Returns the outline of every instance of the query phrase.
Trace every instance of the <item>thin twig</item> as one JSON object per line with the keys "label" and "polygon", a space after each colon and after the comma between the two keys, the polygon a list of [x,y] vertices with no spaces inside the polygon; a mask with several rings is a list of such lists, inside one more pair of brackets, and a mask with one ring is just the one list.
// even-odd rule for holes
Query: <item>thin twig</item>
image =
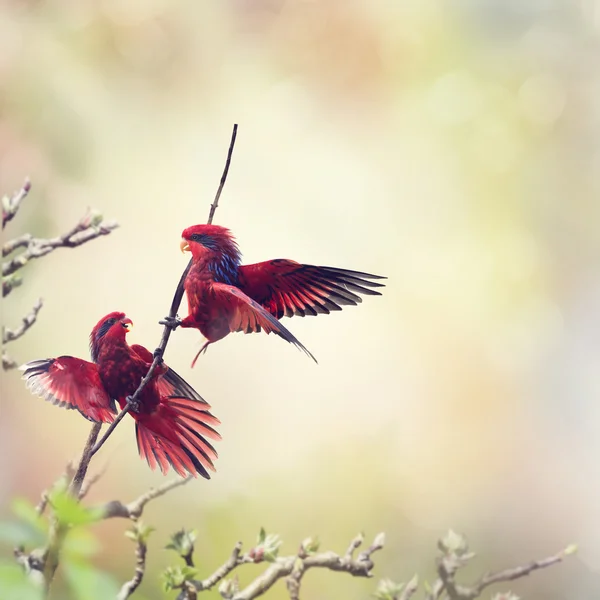
{"label": "thin twig", "polygon": [[137,540],[136,547],[136,567],[132,579],[123,584],[117,596],[117,600],[125,600],[132,595],[141,583],[145,574],[146,564],[147,545],[140,535]]}
{"label": "thin twig", "polygon": [[300,587],[302,578],[305,572],[305,566],[303,560],[299,558],[297,558],[294,564],[292,571],[286,580],[286,586],[291,600],[300,600]]}
{"label": "thin twig", "polygon": [[[318,554],[312,555],[302,560],[304,569],[317,568],[323,568],[335,571],[345,572],[358,577],[372,577],[373,563],[370,558],[366,560],[356,559],[349,559],[332,552],[325,552]],[[234,596],[233,600],[252,600],[268,591],[278,580],[291,574],[298,557],[292,556],[278,559],[262,574],[258,577],[243,590]]]}
{"label": "thin twig", "polygon": [[454,563],[450,564],[444,559],[440,560],[438,564],[438,573],[443,585],[443,587],[450,600],[473,600],[479,597],[485,588],[496,583],[511,581],[528,575],[536,570],[546,568],[563,561],[566,556],[572,552],[568,549],[547,558],[533,561],[525,565],[519,566],[501,571],[484,575],[480,580],[471,586],[466,586],[458,584],[454,581],[454,575],[457,569],[462,565]]}
{"label": "thin twig", "polygon": [[[59,248],[74,248],[94,239],[108,234],[118,227],[117,223],[113,221],[103,221],[94,213],[89,210],[70,231],[58,237],[46,239],[32,237],[28,239],[26,249],[18,255],[2,264],[2,272],[3,278],[11,275],[28,264],[30,260],[40,258]],[[12,242],[8,241],[3,250],[11,250],[15,244],[24,245],[22,237]]]}
{"label": "thin twig", "polygon": [[21,189],[13,193],[12,197],[4,197],[2,200],[2,228],[4,229],[7,223],[12,220],[18,211],[20,205],[31,189],[31,183],[28,177],[26,178]]}
{"label": "thin twig", "polygon": [[212,224],[213,219],[223,189],[228,175],[231,160],[236,138],[238,125],[234,124],[231,138],[224,170],[220,182],[215,198],[210,208],[207,224]]}
{"label": "thin twig", "polygon": [[242,564],[251,563],[255,562],[249,553],[242,554],[242,542],[238,541],[234,547],[232,553],[225,563],[207,578],[201,581],[194,581],[192,582],[195,588],[198,592],[209,590],[222,580],[237,567]]}
{"label": "thin twig", "polygon": [[25,334],[29,328],[33,326],[37,320],[37,316],[43,305],[43,299],[39,298],[29,313],[22,318],[22,324],[14,330],[3,328],[2,339],[2,343],[5,344],[16,340]]}
{"label": "thin twig", "polygon": [[142,514],[144,508],[147,503],[156,498],[164,495],[171,490],[184,485],[195,478],[191,476],[187,476],[189,477],[173,479],[156,488],[151,488],[142,495],[133,501],[127,504],[117,501],[112,501],[107,503],[101,507],[102,518],[106,519],[118,517],[123,518],[139,518]]}
{"label": "thin twig", "polygon": [[2,256],[3,258],[7,256],[17,249],[22,247],[26,247],[30,244],[33,239],[33,235],[27,233],[8,241],[3,244],[2,251]]}
{"label": "thin twig", "polygon": [[[92,456],[99,450],[120,422],[138,400],[143,390],[151,379],[154,372],[158,366],[162,361],[173,327],[165,324],[160,342],[154,353],[154,358],[148,371],[142,380],[133,395],[129,397],[126,404],[122,410],[93,449],[91,455]],[[221,194],[226,181],[233,151],[237,132],[237,124],[234,124],[232,135],[229,147],[225,166],[216,195],[209,212],[208,223],[212,222],[218,203]],[[191,259],[181,277],[174,295],[168,317],[175,319],[183,297],[185,280],[192,264]]]}
{"label": "thin twig", "polygon": [[81,500],[88,494],[93,485],[99,481],[106,471],[107,467],[106,463],[100,470],[83,482],[79,494],[78,499]]}
{"label": "thin twig", "polygon": [[11,358],[5,349],[3,349],[2,352],[2,366],[3,370],[9,370],[14,369],[18,367],[18,363]]}
{"label": "thin twig", "polygon": [[91,452],[97,439],[103,423],[94,423],[87,440],[78,466],[76,472],[70,485],[69,492],[74,498],[78,498],[81,491],[81,489],[89,464],[91,456]]}

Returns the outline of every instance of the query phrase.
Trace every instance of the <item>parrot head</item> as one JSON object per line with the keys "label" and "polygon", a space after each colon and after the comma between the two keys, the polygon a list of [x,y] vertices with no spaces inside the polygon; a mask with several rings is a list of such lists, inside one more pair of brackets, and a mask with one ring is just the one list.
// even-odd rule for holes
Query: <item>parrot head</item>
{"label": "parrot head", "polygon": [[112,340],[124,340],[126,335],[133,326],[132,321],[122,312],[115,312],[110,313],[101,319],[94,327],[90,335],[90,351],[94,362],[97,358],[100,347],[103,341]]}
{"label": "parrot head", "polygon": [[194,259],[198,259],[202,257],[208,257],[218,259],[223,258],[239,265],[241,258],[238,246],[229,229],[215,225],[195,225],[185,229],[182,233],[182,238],[180,244],[181,251],[184,252],[190,251]]}

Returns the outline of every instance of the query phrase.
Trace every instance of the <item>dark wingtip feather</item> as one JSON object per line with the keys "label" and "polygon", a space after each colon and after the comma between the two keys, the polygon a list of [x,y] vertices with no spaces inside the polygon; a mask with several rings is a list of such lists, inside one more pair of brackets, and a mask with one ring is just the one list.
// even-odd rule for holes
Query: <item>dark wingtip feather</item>
{"label": "dark wingtip feather", "polygon": [[[339,274],[363,279],[380,280],[388,279],[388,276],[381,276],[373,274],[352,270],[333,267],[319,267],[319,268],[338,273]],[[372,283],[371,285],[385,286],[383,284],[376,284]]]}

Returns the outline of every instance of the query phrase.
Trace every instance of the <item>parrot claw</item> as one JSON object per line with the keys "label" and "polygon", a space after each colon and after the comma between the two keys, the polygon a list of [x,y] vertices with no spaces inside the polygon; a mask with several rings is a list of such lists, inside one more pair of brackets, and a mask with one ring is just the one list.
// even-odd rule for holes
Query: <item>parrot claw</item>
{"label": "parrot claw", "polygon": [[130,407],[130,410],[134,412],[139,412],[140,406],[140,401],[136,399],[137,400],[133,400],[132,396],[127,396],[126,401],[127,399],[127,403]]}
{"label": "parrot claw", "polygon": [[159,324],[163,325],[171,329],[172,330],[174,330],[181,325],[181,319],[177,316],[174,317],[168,316],[163,319],[164,320],[159,321]]}

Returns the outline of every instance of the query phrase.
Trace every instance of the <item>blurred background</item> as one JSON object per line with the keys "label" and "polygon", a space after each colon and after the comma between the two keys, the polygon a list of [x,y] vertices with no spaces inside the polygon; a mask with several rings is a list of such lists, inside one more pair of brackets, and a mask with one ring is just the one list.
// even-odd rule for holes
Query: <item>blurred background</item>
{"label": "blurred background", "polygon": [[[60,250],[24,269],[25,283],[3,302],[2,323],[15,327],[41,294],[46,301],[36,326],[9,350],[18,362],[67,353],[88,358],[87,336],[98,319],[112,310],[124,310],[135,322],[129,341],[155,348],[176,283],[187,261],[178,246],[182,228],[205,220],[220,177],[233,122],[240,126],[230,174],[215,221],[232,229],[248,263],[278,257],[388,275],[384,295],[327,317],[285,320],[285,324],[317,356],[318,365],[276,337],[236,334],[210,347],[193,371],[188,367],[203,339],[190,330],[175,332],[165,358],[207,398],[222,423],[217,472],[211,481],[198,480],[147,507],[145,520],[159,529],[150,540],[149,569],[139,597],[161,599],[158,571],[177,558],[163,549],[171,532],[185,525],[198,529],[198,563],[204,576],[224,560],[239,538],[250,548],[261,525],[283,536],[282,554],[294,553],[301,539],[318,533],[324,549],[343,551],[356,532],[387,532],[388,545],[376,560],[375,576],[406,580],[416,571],[433,581],[435,542],[450,527],[467,535],[478,555],[471,574],[541,558],[577,541],[580,551],[575,559],[507,587],[531,599],[586,599],[600,596],[600,201],[600,0],[404,0],[241,0],[169,2],[165,0],[6,0],[0,15],[0,191],[10,194],[29,174],[34,188],[5,234],[51,236],[66,231],[92,205],[121,228],[76,250]],[[3,373],[0,430],[0,518],[10,516],[10,498],[21,495],[33,501],[82,447],[90,426],[74,411],[62,411],[28,394],[17,372]],[[165,480],[137,457],[132,421],[125,420],[92,465],[109,467],[89,498],[129,500]],[[122,581],[133,573],[133,545],[123,537],[124,521],[96,526],[103,547],[95,562]],[[306,598],[366,598],[377,584],[340,574],[311,572],[302,584]],[[249,582],[263,567],[240,569],[241,584]],[[288,597],[281,582],[270,598]]]}

